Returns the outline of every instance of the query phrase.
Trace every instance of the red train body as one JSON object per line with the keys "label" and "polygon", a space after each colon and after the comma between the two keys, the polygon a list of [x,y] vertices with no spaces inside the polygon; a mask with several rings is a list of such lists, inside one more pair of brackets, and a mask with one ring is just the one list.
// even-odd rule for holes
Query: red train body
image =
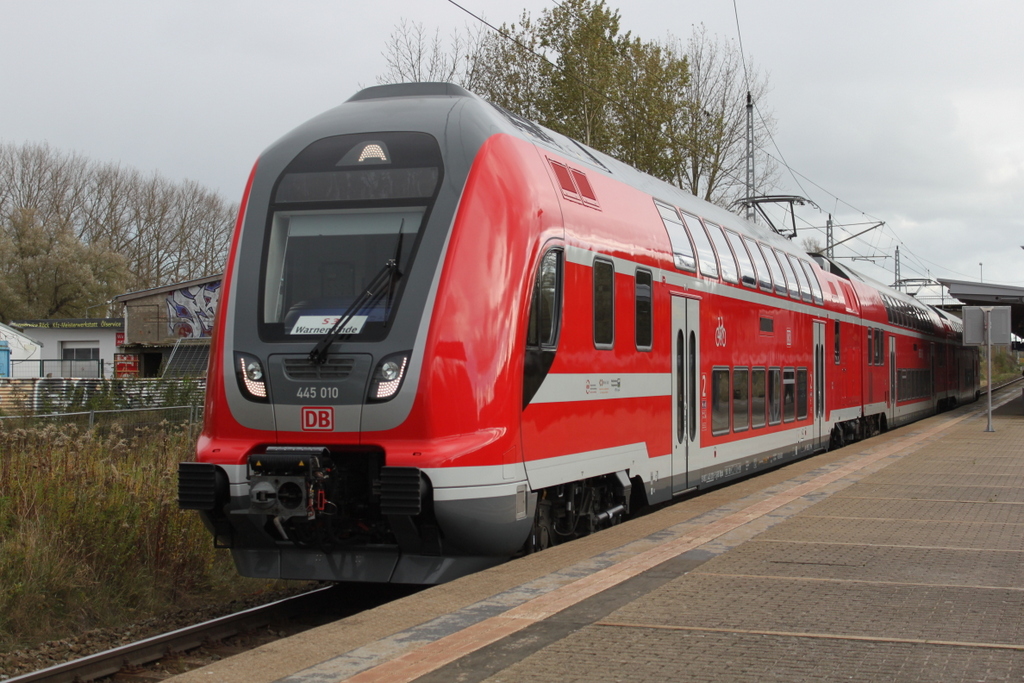
{"label": "red train body", "polygon": [[831,262],[799,253],[788,241],[562,136],[500,110],[453,85],[421,84],[370,88],[290,134],[263,153],[250,179],[231,249],[211,353],[206,418],[195,462],[181,464],[179,495],[182,507],[199,510],[219,543],[231,548],[240,573],[259,577],[436,583],[614,523],[635,506],[654,503],[866,436],[977,397],[977,353],[960,345],[959,321]]}

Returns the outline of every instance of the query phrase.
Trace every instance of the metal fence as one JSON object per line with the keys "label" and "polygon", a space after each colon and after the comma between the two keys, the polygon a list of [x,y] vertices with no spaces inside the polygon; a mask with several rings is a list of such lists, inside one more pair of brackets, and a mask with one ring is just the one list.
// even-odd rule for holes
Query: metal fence
{"label": "metal fence", "polygon": [[50,360],[11,360],[11,378],[104,378],[104,359],[86,360],[67,360],[54,359]]}
{"label": "metal fence", "polygon": [[0,416],[0,429],[18,427],[36,427],[51,424],[69,425],[74,424],[84,429],[96,429],[105,431],[115,424],[128,428],[186,427],[191,431],[196,431],[201,427],[204,413],[204,406],[200,405],[110,410],[100,410],[15,416]]}

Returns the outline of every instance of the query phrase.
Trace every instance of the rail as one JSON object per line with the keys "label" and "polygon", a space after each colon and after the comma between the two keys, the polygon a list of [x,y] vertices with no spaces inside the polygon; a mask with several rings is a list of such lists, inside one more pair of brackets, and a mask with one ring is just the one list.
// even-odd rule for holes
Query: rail
{"label": "rail", "polygon": [[127,667],[137,667],[159,660],[170,652],[179,652],[199,647],[205,642],[218,640],[318,609],[328,591],[334,590],[332,585],[305,593],[153,637],[37,671],[4,680],[4,683],[70,683],[110,676]]}

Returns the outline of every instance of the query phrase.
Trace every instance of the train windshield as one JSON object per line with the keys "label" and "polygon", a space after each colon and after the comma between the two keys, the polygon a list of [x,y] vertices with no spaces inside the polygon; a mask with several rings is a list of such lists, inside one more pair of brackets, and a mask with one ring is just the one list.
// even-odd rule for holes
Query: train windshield
{"label": "train windshield", "polygon": [[[356,300],[364,294],[381,271],[394,259],[399,273],[408,266],[411,252],[425,212],[424,206],[398,209],[371,209],[328,212],[277,212],[273,218],[264,297],[264,324],[281,326],[278,331],[286,336],[325,334]],[[373,295],[365,297],[342,333],[356,335],[382,328],[394,306],[399,280],[397,273],[380,282]]]}
{"label": "train windshield", "polygon": [[340,318],[350,315],[340,334],[366,341],[383,340],[401,298],[404,276],[411,268],[416,246],[436,194],[442,170],[439,150],[432,136],[416,133],[380,133],[368,135],[349,135],[323,139],[307,148],[285,169],[276,186],[265,243],[261,300],[261,336],[269,340],[285,341],[302,336],[324,336]]}

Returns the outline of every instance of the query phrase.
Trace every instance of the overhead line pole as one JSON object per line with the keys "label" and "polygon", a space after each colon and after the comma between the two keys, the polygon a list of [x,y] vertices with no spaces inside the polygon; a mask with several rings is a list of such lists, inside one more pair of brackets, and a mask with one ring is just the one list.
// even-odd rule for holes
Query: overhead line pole
{"label": "overhead line pole", "polygon": [[[752,98],[750,91],[748,91],[747,96],[746,113],[747,111],[746,132],[747,153],[746,156],[746,180],[747,198],[752,200],[755,196],[754,163],[753,109]],[[755,208],[753,202],[747,202],[746,215],[747,220],[751,221],[755,221]]]}

